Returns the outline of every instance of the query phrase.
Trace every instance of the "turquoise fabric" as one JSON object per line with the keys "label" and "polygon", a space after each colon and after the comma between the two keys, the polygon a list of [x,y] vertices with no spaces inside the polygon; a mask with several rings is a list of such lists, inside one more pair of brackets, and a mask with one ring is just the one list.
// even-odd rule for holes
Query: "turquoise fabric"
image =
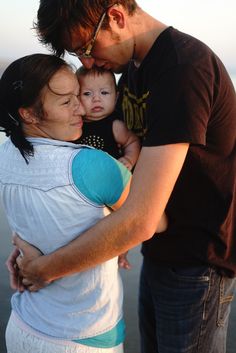
{"label": "turquoise fabric", "polygon": [[74,340],[73,341],[84,345],[99,348],[111,348],[116,346],[124,342],[125,336],[125,323],[123,319],[121,319],[115,327],[111,330],[107,332],[94,337],[84,339]]}
{"label": "turquoise fabric", "polygon": [[79,191],[91,201],[99,205],[104,205],[111,206],[118,201],[131,176],[131,174],[126,167],[106,153],[102,151],[93,149],[82,149],[74,158],[72,164],[72,176],[75,184]]}
{"label": "turquoise fabric", "polygon": [[[111,206],[118,201],[125,187],[130,180],[131,174],[126,167],[125,167],[119,162],[103,151],[91,149],[82,149],[74,158],[72,164],[72,175],[75,185],[84,196],[91,201],[99,205],[106,205]],[[125,324],[122,318],[115,327],[109,331],[96,336],[84,339],[72,340],[75,342],[88,346],[99,348],[112,348],[124,342],[125,336]]]}

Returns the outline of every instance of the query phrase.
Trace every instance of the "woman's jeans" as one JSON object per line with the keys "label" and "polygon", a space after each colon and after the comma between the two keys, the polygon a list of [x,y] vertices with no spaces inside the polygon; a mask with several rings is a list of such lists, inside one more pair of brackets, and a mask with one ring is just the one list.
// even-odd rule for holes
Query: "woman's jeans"
{"label": "woman's jeans", "polygon": [[142,268],[140,282],[139,305],[139,320],[141,339],[141,349],[142,353],[226,353],[226,340],[229,314],[235,286],[235,279],[222,276],[213,267],[161,267],[152,263],[145,258]]}

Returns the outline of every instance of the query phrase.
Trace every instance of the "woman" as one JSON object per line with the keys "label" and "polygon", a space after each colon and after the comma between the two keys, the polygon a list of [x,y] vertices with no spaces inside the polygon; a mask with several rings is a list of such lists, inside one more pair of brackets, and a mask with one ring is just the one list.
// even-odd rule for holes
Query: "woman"
{"label": "woman", "polygon": [[[18,59],[6,69],[0,81],[0,125],[10,139],[0,146],[0,191],[6,213],[11,229],[39,249],[42,253],[47,254],[66,244],[95,223],[110,213],[110,208],[115,209],[121,206],[128,195],[131,173],[121,164],[104,152],[67,142],[77,140],[82,134],[82,116],[85,112],[79,100],[79,85],[73,70],[61,59],[47,54],[35,54]],[[12,298],[12,312],[6,332],[6,341],[8,353],[46,352],[63,353],[77,352],[86,353],[99,352],[114,353],[123,352],[124,326],[122,315],[122,286],[117,267],[117,257],[90,270],[71,276],[67,276],[34,293],[27,291],[15,293]]]}

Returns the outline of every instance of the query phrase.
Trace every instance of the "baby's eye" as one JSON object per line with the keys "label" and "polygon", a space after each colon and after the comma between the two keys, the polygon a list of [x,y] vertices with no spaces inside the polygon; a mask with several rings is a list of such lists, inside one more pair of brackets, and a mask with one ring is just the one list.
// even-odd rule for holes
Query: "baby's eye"
{"label": "baby's eye", "polygon": [[110,93],[107,91],[101,91],[101,94],[104,95],[108,95]]}
{"label": "baby's eye", "polygon": [[87,96],[91,96],[92,93],[88,91],[86,91],[82,93],[84,94],[82,95]]}

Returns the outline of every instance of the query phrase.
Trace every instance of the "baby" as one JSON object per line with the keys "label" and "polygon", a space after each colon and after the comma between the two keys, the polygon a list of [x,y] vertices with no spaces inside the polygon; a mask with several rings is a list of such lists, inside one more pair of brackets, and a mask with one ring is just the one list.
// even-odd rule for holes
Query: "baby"
{"label": "baby", "polygon": [[126,166],[130,170],[132,170],[136,163],[140,152],[140,145],[139,138],[127,128],[124,122],[118,119],[115,114],[115,106],[118,95],[115,78],[114,74],[110,71],[102,68],[96,67],[87,70],[83,65],[76,72],[80,86],[80,98],[86,113],[84,117],[83,133],[82,136],[76,143],[88,145],[107,152]]}

